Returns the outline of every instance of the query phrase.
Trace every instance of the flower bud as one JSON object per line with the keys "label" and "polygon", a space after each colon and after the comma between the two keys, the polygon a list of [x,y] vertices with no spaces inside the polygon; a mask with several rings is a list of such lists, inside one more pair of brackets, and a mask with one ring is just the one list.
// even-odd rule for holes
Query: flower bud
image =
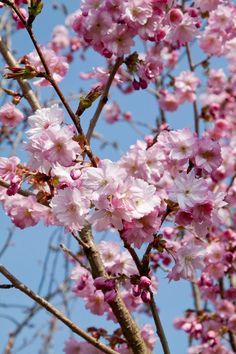
{"label": "flower bud", "polygon": [[169,13],[169,18],[170,24],[177,25],[181,23],[183,19],[183,14],[181,10],[176,8],[175,9],[171,9]]}
{"label": "flower bud", "polygon": [[104,300],[109,303],[111,303],[115,301],[117,294],[116,290],[115,289],[111,289],[113,290],[107,291],[105,292],[104,296]]}
{"label": "flower bud", "polygon": [[17,175],[16,175],[12,178],[11,183],[7,190],[7,195],[10,196],[15,195],[18,191],[20,189],[21,181],[22,183],[22,178]]}
{"label": "flower bud", "polygon": [[143,290],[141,294],[141,298],[144,303],[149,303],[151,299],[151,296],[149,291],[145,290]]}
{"label": "flower bud", "polygon": [[152,283],[150,278],[149,280],[149,278],[145,276],[141,276],[139,286],[143,289],[144,289],[148,290]]}

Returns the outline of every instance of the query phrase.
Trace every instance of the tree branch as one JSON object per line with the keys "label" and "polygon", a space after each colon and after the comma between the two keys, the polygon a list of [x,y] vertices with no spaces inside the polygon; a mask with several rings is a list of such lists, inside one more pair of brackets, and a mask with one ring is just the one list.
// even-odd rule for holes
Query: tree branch
{"label": "tree branch", "polygon": [[29,288],[16,278],[2,265],[0,265],[0,273],[4,275],[12,284],[16,288],[18,289],[36,302],[42,306],[49,312],[52,314],[62,322],[74,332],[83,338],[88,342],[95,347],[99,349],[103,352],[109,354],[117,354],[117,352],[110,348],[105,345],[89,335],[75,324],[61,312],[46,300],[35,293]]}
{"label": "tree branch", "polygon": [[[118,292],[115,301],[109,304],[121,327],[123,333],[130,347],[134,354],[148,354],[149,352],[143,339],[140,333],[139,329],[137,325],[131,316]],[[94,242],[93,236],[91,231],[91,227],[92,226],[88,225],[81,230],[80,235],[83,241],[87,246],[84,250],[84,252],[90,264],[91,268],[91,272],[94,279],[98,277],[107,277],[108,275],[106,271],[102,261],[99,253]]]}
{"label": "tree branch", "polygon": [[86,135],[88,143],[90,142],[92,135],[98,120],[103,108],[107,102],[108,100],[108,94],[113,81],[116,73],[123,62],[123,57],[118,57],[111,71],[107,82],[105,86],[101,97],[96,110],[93,117],[90,122],[88,131]]}
{"label": "tree branch", "polygon": [[[30,85],[26,80],[19,78],[18,77],[17,81],[22,90],[23,94],[23,95],[28,102],[34,112],[35,111],[41,108],[40,104],[38,99],[34,93]],[[13,67],[18,65],[16,60],[3,41],[1,37],[0,38],[0,52],[8,66],[13,66]]]}

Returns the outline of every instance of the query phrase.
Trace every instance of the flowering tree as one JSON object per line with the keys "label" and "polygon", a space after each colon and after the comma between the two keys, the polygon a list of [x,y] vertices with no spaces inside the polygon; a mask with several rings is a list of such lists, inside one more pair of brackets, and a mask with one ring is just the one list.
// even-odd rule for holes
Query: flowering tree
{"label": "flowering tree", "polygon": [[[0,48],[4,70],[2,85],[5,95],[0,110],[1,143],[8,142],[11,148],[11,157],[0,157],[0,174],[1,202],[4,210],[16,227],[23,229],[34,226],[42,221],[46,227],[53,225],[63,228],[67,239],[76,239],[77,249],[59,245],[69,265],[72,285],[65,278],[66,294],[73,293],[84,300],[86,308],[94,315],[107,315],[107,320],[115,322],[116,329],[112,333],[105,329],[93,327],[85,331],[50,303],[51,298],[62,291],[60,287],[44,298],[27,287],[1,264],[0,273],[10,282],[0,284],[1,292],[6,292],[8,288],[15,287],[34,300],[37,306],[32,308],[28,316],[9,337],[4,354],[11,353],[16,337],[36,311],[38,304],[43,307],[80,337],[70,337],[64,344],[65,354],[86,353],[119,353],[126,354],[169,353],[168,336],[161,323],[155,297],[158,292],[158,276],[163,270],[170,281],[190,281],[194,306],[174,321],[175,327],[186,332],[189,339],[189,354],[236,354],[236,316],[235,312],[236,292],[236,233],[235,229],[236,185],[236,137],[235,132],[236,96],[235,88],[236,78],[236,6],[232,0],[197,0],[193,2],[165,0],[80,0],[80,8],[66,17],[65,25],[55,27],[48,45],[40,44],[34,32],[35,23],[44,19],[42,0],[5,0],[0,2],[2,10]],[[131,112],[122,111],[121,105],[110,93],[111,85],[120,93],[131,96],[134,91],[144,90],[150,93],[159,112],[147,134],[133,145],[114,162],[100,157],[94,146],[94,138],[100,138],[102,145],[110,145],[112,141],[104,141],[95,129],[98,121],[103,114],[108,124],[122,121],[137,129],[150,127],[144,123],[135,121]],[[88,91],[79,95],[79,104],[74,108],[60,83],[72,65],[85,59],[94,51],[105,64],[79,76],[86,80],[94,80]],[[180,125],[175,131],[170,123],[171,114],[187,103],[193,106],[193,130]],[[31,38],[33,50],[16,60],[8,38],[20,30],[20,35]],[[16,153],[17,145],[23,140],[28,159],[20,160]],[[43,98],[46,85],[56,94],[56,103]],[[146,324],[140,329],[136,321],[141,311],[146,313]],[[100,232],[109,233],[109,239],[97,240]],[[184,69],[180,70],[177,63],[184,59]],[[87,129],[83,118],[87,113],[89,121]],[[6,252],[9,236],[0,253]],[[50,335],[55,332],[52,320]],[[48,348],[45,343],[44,354]]]}

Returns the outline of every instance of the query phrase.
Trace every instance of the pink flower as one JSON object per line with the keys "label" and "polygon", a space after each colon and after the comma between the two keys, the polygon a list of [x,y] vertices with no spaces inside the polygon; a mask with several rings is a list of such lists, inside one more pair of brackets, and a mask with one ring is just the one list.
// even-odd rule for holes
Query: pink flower
{"label": "pink flower", "polygon": [[160,106],[163,110],[172,112],[176,111],[180,103],[178,101],[177,96],[167,92],[165,94],[160,96],[159,102]]}
{"label": "pink flower", "polygon": [[[52,49],[48,49],[43,46],[41,46],[41,50],[50,72],[56,82],[60,82],[63,78],[67,72],[69,67],[66,57],[58,56]],[[36,51],[34,51],[27,55],[27,59],[28,63],[36,69],[36,71],[41,72],[45,72],[44,68],[38,55]],[[42,86],[47,86],[51,85],[49,81],[44,78],[42,78],[34,82],[35,85]]]}
{"label": "pink flower", "polygon": [[218,142],[215,142],[207,138],[203,138],[198,141],[198,150],[196,155],[195,156],[195,162],[196,166],[203,169],[207,172],[210,173],[215,170],[221,165],[222,161],[221,154],[221,150],[220,146]]}
{"label": "pink flower", "polygon": [[176,92],[178,95],[179,101],[182,103],[186,101],[186,100],[192,102],[196,100],[196,94],[197,86],[199,85],[200,81],[195,75],[195,74],[189,71],[183,71],[180,75],[175,78],[175,84]]}
{"label": "pink flower", "polygon": [[127,17],[127,19],[134,23],[136,25],[138,24],[143,26],[152,15],[152,9],[151,5],[148,1],[142,0],[128,0],[128,4],[127,2],[126,7],[125,13]]}
{"label": "pink flower", "polygon": [[190,208],[198,204],[205,202],[208,198],[208,185],[206,181],[202,178],[196,179],[194,169],[189,173],[183,172],[177,175],[176,179],[174,181],[174,185],[170,193],[170,199],[174,201],[178,202],[181,209],[185,209]]}
{"label": "pink flower", "polygon": [[45,159],[52,163],[56,163],[57,162],[66,167],[73,166],[77,157],[81,155],[81,149],[78,143],[73,140],[74,132],[67,126],[65,126],[58,131],[57,126],[56,129],[52,128],[47,130],[47,135],[44,135],[43,140],[44,140],[43,155]]}
{"label": "pink flower", "polygon": [[218,33],[205,30],[201,35],[201,36],[199,40],[199,47],[205,52],[209,55],[211,55],[220,56],[223,52],[223,45],[221,36]]}
{"label": "pink flower", "polygon": [[105,111],[104,113],[106,122],[111,124],[117,121],[118,121],[120,113],[121,113],[120,109],[117,103],[116,102],[112,102],[114,103],[108,104],[105,107]]}
{"label": "pink flower", "polygon": [[14,156],[13,156],[9,158],[0,157],[0,178],[1,178],[6,181],[11,181],[12,179],[16,174],[17,165],[20,163],[20,159],[18,157]]}
{"label": "pink flower", "polygon": [[168,275],[169,280],[178,280],[181,278],[192,280],[194,276],[196,269],[203,269],[204,265],[204,261],[205,249],[203,245],[196,244],[192,239],[190,241],[178,249],[176,255],[175,253],[176,264]]}
{"label": "pink flower", "polygon": [[76,231],[81,230],[85,222],[85,217],[89,211],[90,201],[84,197],[78,189],[66,188],[62,190],[59,190],[57,194],[53,197],[51,202],[51,206],[56,217],[60,221],[62,225],[73,231],[74,230]]}
{"label": "pink flower", "polygon": [[37,203],[36,198],[32,196],[26,197],[17,196],[10,197],[10,198],[6,200],[4,204],[4,208],[6,212],[10,217],[13,223],[18,227],[22,229],[32,226],[36,225],[39,221],[44,215],[46,213],[47,207]]}
{"label": "pink flower", "polygon": [[52,35],[52,39],[50,43],[50,47],[56,52],[69,46],[70,44],[70,40],[69,33],[66,27],[62,25],[57,25],[53,30]]}
{"label": "pink flower", "polygon": [[13,127],[17,126],[19,122],[21,122],[24,118],[24,116],[22,112],[18,109],[17,109],[15,105],[11,103],[5,103],[0,109],[0,119],[1,123],[7,126]]}
{"label": "pink flower", "polygon": [[156,210],[149,214],[139,219],[134,219],[130,222],[126,221],[124,223],[124,229],[122,232],[122,237],[128,241],[128,243],[133,244],[136,248],[141,248],[144,242],[152,242],[153,240],[153,234],[158,231],[161,221],[159,216],[158,218],[159,212],[160,211]]}
{"label": "pink flower", "polygon": [[52,107],[39,109],[34,112],[34,114],[28,117],[28,122],[31,127],[27,132],[28,135],[31,139],[39,137],[40,135],[53,127],[55,129],[60,130],[60,126],[62,123],[64,119],[64,114],[62,109],[57,106],[59,105],[53,105]]}
{"label": "pink flower", "polygon": [[183,18],[183,14],[181,10],[177,8],[173,8],[169,11],[168,15],[169,19],[171,25],[178,25],[182,22]]}
{"label": "pink flower", "polygon": [[65,352],[67,354],[76,354],[80,353],[80,343],[74,339],[73,338],[69,338],[65,343],[64,345],[63,352]]}

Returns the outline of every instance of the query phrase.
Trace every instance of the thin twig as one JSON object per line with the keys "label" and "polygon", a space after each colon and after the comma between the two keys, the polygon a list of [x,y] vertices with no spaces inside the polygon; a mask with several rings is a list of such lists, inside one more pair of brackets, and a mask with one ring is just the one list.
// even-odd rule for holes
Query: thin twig
{"label": "thin twig", "polygon": [[[38,99],[32,89],[30,85],[26,80],[19,78],[18,77],[17,81],[22,90],[23,94],[23,95],[30,105],[33,111],[37,111],[36,110],[41,108],[41,106]],[[7,47],[3,41],[1,37],[0,38],[0,52],[2,55],[6,63],[11,67],[17,66],[17,63],[14,57]]]}
{"label": "thin twig", "polygon": [[156,304],[154,298],[153,293],[150,291],[151,298],[150,305],[151,310],[155,324],[158,336],[159,336],[162,346],[164,354],[170,354],[170,352],[167,340],[162,325],[158,312]]}
{"label": "thin twig", "polygon": [[108,100],[108,94],[113,81],[116,74],[120,66],[122,65],[123,61],[123,57],[118,57],[111,71],[107,82],[104,88],[102,95],[100,99],[96,110],[90,122],[87,134],[86,135],[88,143],[89,143],[96,125],[103,108],[107,102]]}
{"label": "thin twig", "polygon": [[117,354],[117,352],[113,350],[89,335],[74,323],[61,312],[46,300],[35,293],[29,288],[16,278],[2,265],[0,265],[0,273],[4,275],[12,284],[16,288],[18,289],[43,307],[54,316],[62,322],[74,332],[83,338],[92,345],[100,350],[105,353],[112,354]]}
{"label": "thin twig", "polygon": [[[193,103],[194,117],[194,123],[195,131],[199,136],[199,118],[197,104],[196,100],[195,99]],[[195,67],[192,61],[192,58],[190,50],[188,43],[186,45],[186,52],[188,60],[189,66],[191,72],[194,72],[195,68]]]}
{"label": "thin twig", "polygon": [[1,258],[6,250],[9,246],[9,245],[14,233],[15,228],[13,225],[9,231],[8,236],[1,250],[0,251],[0,258]]}

